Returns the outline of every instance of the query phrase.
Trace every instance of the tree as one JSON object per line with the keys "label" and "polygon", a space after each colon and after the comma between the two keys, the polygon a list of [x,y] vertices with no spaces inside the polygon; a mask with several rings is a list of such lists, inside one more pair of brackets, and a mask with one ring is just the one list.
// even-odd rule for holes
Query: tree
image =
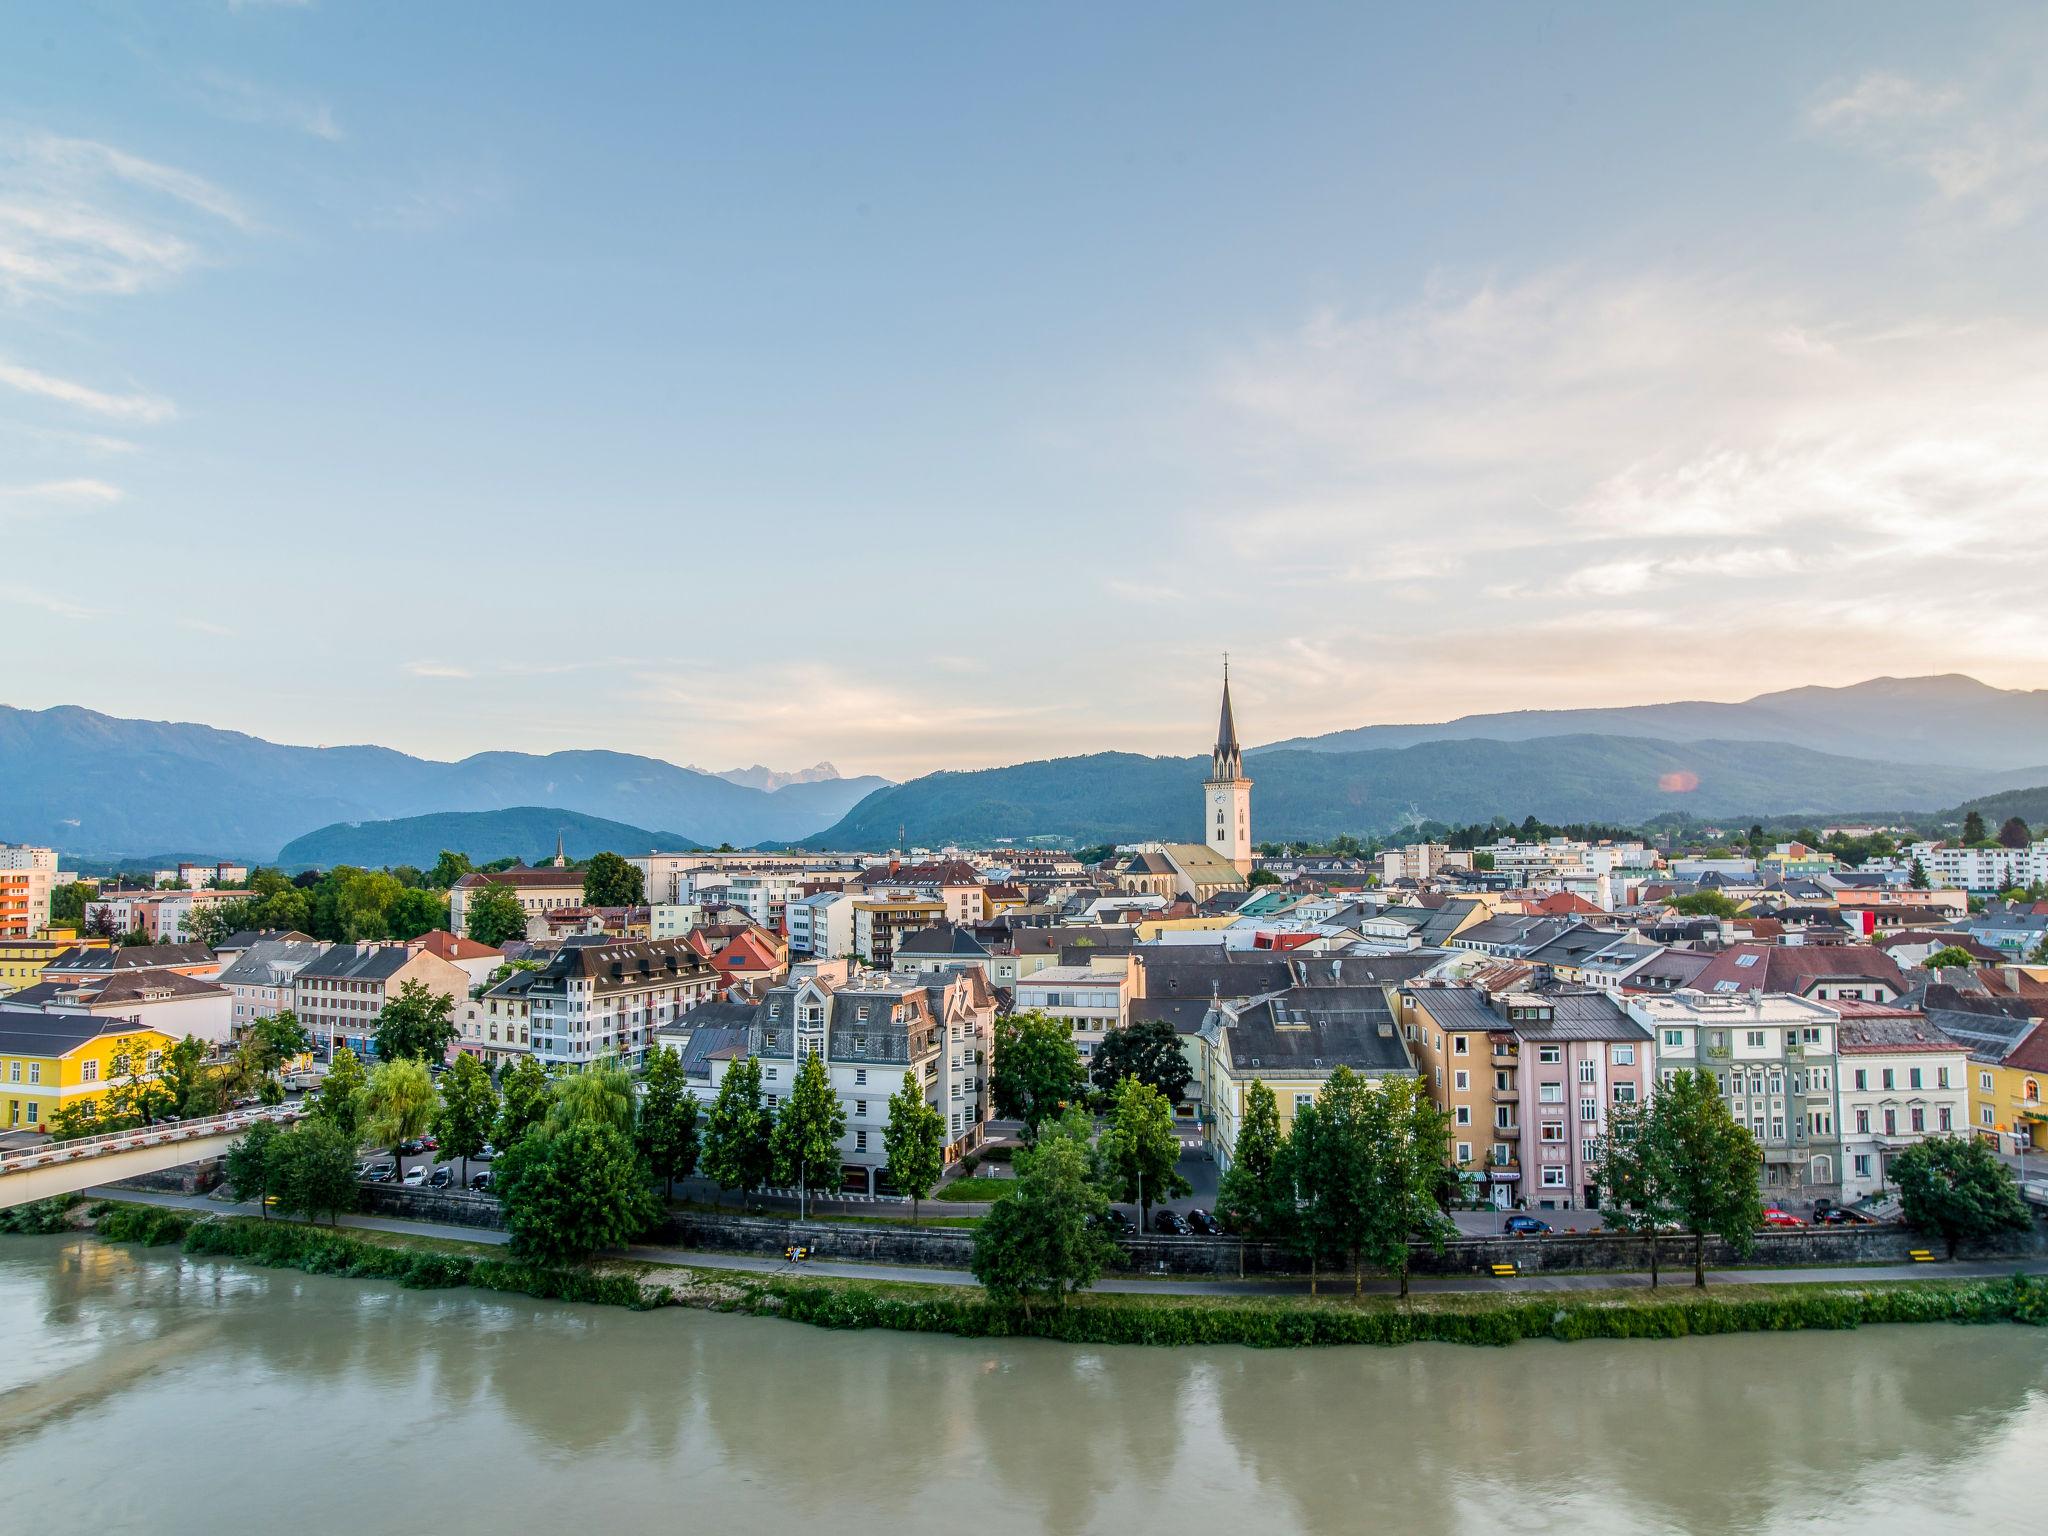
{"label": "tree", "polygon": [[1023,1121],[1027,1141],[1035,1138],[1040,1124],[1059,1115],[1067,1104],[1079,1101],[1088,1088],[1087,1078],[1073,1045],[1070,1027],[1063,1021],[1033,1010],[996,1019],[990,1082],[991,1102],[998,1115]]}
{"label": "tree", "polygon": [[1046,1136],[1017,1156],[1019,1179],[994,1203],[975,1231],[971,1268],[976,1278],[997,1301],[1021,1305],[1028,1318],[1034,1297],[1059,1300],[1092,1284],[1118,1255],[1117,1246],[1102,1227],[1108,1199],[1092,1176],[1091,1158],[1082,1140],[1050,1127]]}
{"label": "tree", "polygon": [[1669,1084],[1659,1089],[1650,1124],[1657,1144],[1655,1153],[1667,1174],[1666,1189],[1671,1213],[1694,1237],[1695,1286],[1705,1288],[1704,1243],[1707,1233],[1718,1233],[1742,1256],[1750,1251],[1763,1216],[1759,1180],[1763,1155],[1755,1137],[1732,1116],[1711,1071],[1678,1071]]}
{"label": "tree", "polygon": [[354,1145],[359,1137],[362,1112],[362,1096],[367,1083],[367,1075],[361,1061],[351,1049],[342,1047],[336,1050],[327,1072],[313,1098],[313,1113],[330,1123]]}
{"label": "tree", "polygon": [[1997,839],[2000,844],[2009,849],[2024,849],[2033,841],[2027,822],[2017,815],[2007,819],[2001,826]]}
{"label": "tree", "polygon": [[2025,1230],[2032,1225],[2031,1215],[2015,1178],[1987,1143],[1972,1137],[1932,1137],[1907,1147],[1891,1159],[1886,1174],[1898,1190],[1905,1220],[1920,1231],[1941,1236],[1952,1260],[1960,1241],[1986,1238],[2007,1230]]}
{"label": "tree", "polygon": [[449,890],[464,875],[473,871],[474,865],[465,853],[445,849],[440,851],[437,861],[424,875],[424,882],[430,889]]}
{"label": "tree", "polygon": [[1181,1101],[1194,1074],[1174,1025],[1164,1020],[1153,1020],[1110,1029],[1094,1053],[1089,1066],[1090,1079],[1103,1099],[1110,1097],[1125,1078],[1135,1078],[1157,1089],[1171,1107]]}
{"label": "tree", "polygon": [[553,1096],[548,1111],[548,1129],[560,1129],[573,1122],[584,1120],[608,1124],[631,1140],[635,1118],[635,1098],[631,1075],[613,1058],[606,1058],[564,1076],[554,1084]]}
{"label": "tree", "polygon": [[1218,1195],[1219,1214],[1230,1230],[1244,1238],[1268,1240],[1287,1237],[1294,1214],[1294,1191],[1282,1166],[1283,1144],[1279,1129],[1276,1098],[1270,1088],[1255,1078],[1246,1090],[1243,1119],[1235,1139],[1230,1166],[1223,1176]]}
{"label": "tree", "polygon": [[395,1164],[400,1159],[400,1144],[419,1138],[428,1130],[439,1103],[433,1081],[424,1064],[416,1060],[402,1058],[379,1062],[370,1072],[360,1098],[362,1129],[374,1142],[389,1147]]}
{"label": "tree", "polygon": [[464,908],[464,927],[468,938],[492,947],[500,947],[510,940],[526,938],[528,916],[515,893],[504,885],[492,883],[470,889]]}
{"label": "tree", "polygon": [[907,1194],[913,1202],[913,1225],[918,1219],[918,1206],[943,1174],[946,1125],[943,1115],[928,1102],[915,1072],[906,1070],[899,1091],[890,1097],[884,1135],[887,1174],[900,1194]]}
{"label": "tree", "polygon": [[270,1181],[280,1210],[286,1214],[298,1213],[315,1220],[324,1212],[331,1220],[357,1204],[359,1186],[355,1171],[356,1148],[352,1139],[326,1120],[316,1119],[295,1127],[274,1139],[270,1149]]}
{"label": "tree", "polygon": [[1355,1291],[1362,1290],[1362,1259],[1374,1218],[1373,1160],[1363,1096],[1372,1091],[1349,1067],[1339,1066],[1331,1073],[1319,1095],[1297,1109],[1289,1139],[1287,1165],[1295,1186],[1301,1213],[1295,1229],[1296,1241],[1311,1262],[1311,1293],[1318,1289],[1317,1271],[1327,1263],[1348,1263],[1353,1270]]}
{"label": "tree", "polygon": [[431,1062],[442,1062],[458,1030],[452,1017],[456,1000],[449,994],[434,994],[423,981],[409,980],[402,983],[398,997],[388,1001],[380,1012],[374,1042],[377,1059],[388,1062],[406,1059]]}
{"label": "tree", "polygon": [[811,1054],[802,1059],[791,1091],[776,1113],[772,1139],[776,1177],[784,1184],[795,1184],[799,1198],[799,1219],[807,1218],[809,1194],[813,1188],[830,1188],[839,1185],[841,1163],[838,1144],[846,1130],[845,1109],[832,1087],[821,1055]]}
{"label": "tree", "polygon": [[606,851],[592,857],[584,872],[584,904],[594,907],[632,907],[644,902],[644,876],[642,871],[615,853]]}
{"label": "tree", "polygon": [[547,1117],[554,1093],[554,1082],[538,1060],[529,1055],[523,1057],[502,1077],[499,1113],[493,1140],[500,1150],[514,1146]]}
{"label": "tree", "polygon": [[1438,1204],[1439,1189],[1448,1164],[1451,1117],[1432,1102],[1420,1079],[1390,1078],[1362,1094],[1364,1141],[1369,1163],[1371,1192],[1361,1253],[1377,1267],[1398,1273],[1401,1297],[1408,1296],[1410,1258],[1417,1235],[1436,1253],[1444,1251],[1446,1220]]}
{"label": "tree", "polygon": [[460,1159],[460,1175],[466,1187],[468,1160],[479,1155],[490,1138],[498,1114],[498,1100],[487,1068],[474,1056],[462,1052],[441,1080],[441,1101],[433,1122],[438,1145],[437,1162]]}
{"label": "tree", "polygon": [[1616,1230],[1642,1234],[1647,1238],[1652,1289],[1660,1285],[1658,1231],[1674,1219],[1669,1193],[1670,1173],[1664,1162],[1665,1145],[1654,1124],[1658,1099],[1617,1102],[1609,1110],[1609,1129],[1602,1146],[1598,1174],[1602,1225]]}
{"label": "tree", "polygon": [[680,1055],[670,1047],[658,1047],[649,1054],[644,1073],[644,1091],[640,1102],[636,1141],[655,1176],[663,1180],[672,1199],[676,1179],[691,1177],[699,1157],[698,1136],[699,1105],[690,1091]]}
{"label": "tree", "polygon": [[165,1053],[160,1079],[171,1099],[171,1112],[183,1119],[201,1118],[219,1111],[218,1093],[212,1090],[207,1069],[209,1051],[206,1043],[189,1034]]}
{"label": "tree", "polygon": [[433,891],[409,888],[402,891],[386,910],[386,923],[393,939],[412,939],[437,930],[446,930],[449,911],[447,900]]}
{"label": "tree", "polygon": [[272,1147],[283,1131],[274,1121],[264,1120],[256,1123],[241,1137],[230,1143],[225,1159],[224,1176],[237,1201],[258,1200],[261,1214],[268,1216],[267,1196],[272,1192]]}
{"label": "tree", "polygon": [[701,1157],[704,1170],[723,1190],[740,1189],[744,1206],[752,1191],[769,1177],[773,1166],[772,1136],[773,1118],[761,1103],[761,1069],[758,1057],[734,1062],[726,1071],[708,1115]]}
{"label": "tree", "polygon": [[297,1018],[295,1010],[285,1009],[273,1015],[257,1019],[244,1032],[242,1049],[248,1069],[261,1080],[274,1085],[279,1073],[287,1063],[307,1054],[312,1048],[311,1036]]}
{"label": "tree", "polygon": [[1987,841],[1987,830],[1982,814],[1974,809],[1967,812],[1963,825],[1961,840],[1966,846],[1972,846]]}
{"label": "tree", "polygon": [[574,1262],[599,1249],[625,1245],[660,1219],[660,1204],[647,1167],[626,1135],[608,1121],[580,1118],[559,1127],[543,1125],[502,1153],[493,1167],[493,1185],[501,1203],[514,1255],[550,1263]]}
{"label": "tree", "polygon": [[1928,889],[1930,885],[1928,874],[1921,860],[1917,856],[1912,860],[1909,877],[1909,888],[1923,890]]}
{"label": "tree", "polygon": [[1675,898],[1669,904],[1676,913],[1688,916],[1709,916],[1721,919],[1732,919],[1741,911],[1736,903],[1721,890],[1706,889]]}
{"label": "tree", "polygon": [[1116,1198],[1138,1204],[1140,1231],[1149,1229],[1149,1204],[1156,1198],[1172,1198],[1189,1193],[1190,1184],[1176,1171],[1181,1147],[1169,1103],[1156,1087],[1127,1076],[1112,1093],[1108,1121],[1101,1136],[1099,1149],[1103,1171]]}
{"label": "tree", "polygon": [[1280,876],[1268,869],[1261,868],[1253,870],[1247,879],[1247,888],[1254,888],[1279,885],[1283,883]]}
{"label": "tree", "polygon": [[1930,970],[1958,968],[1972,968],[1977,964],[1976,957],[1968,950],[1956,945],[1947,945],[1930,954],[1921,964],[1923,968]]}
{"label": "tree", "polygon": [[97,885],[84,881],[72,881],[55,887],[51,892],[50,923],[56,927],[80,928],[84,925],[86,904],[97,895]]}

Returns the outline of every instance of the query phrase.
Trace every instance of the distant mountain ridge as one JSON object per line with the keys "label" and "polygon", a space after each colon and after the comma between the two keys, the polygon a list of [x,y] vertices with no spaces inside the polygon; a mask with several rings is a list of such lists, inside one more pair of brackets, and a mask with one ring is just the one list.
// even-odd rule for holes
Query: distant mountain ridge
{"label": "distant mountain ridge", "polygon": [[1439,723],[1374,725],[1282,741],[1248,751],[1247,756],[1285,750],[1336,752],[1405,747],[1428,741],[1476,739],[1515,740],[1590,734],[1682,741],[1775,741],[1838,755],[1901,763],[2010,768],[2048,761],[2048,690],[1999,690],[1960,673],[1912,678],[1882,677],[1843,687],[1807,687],[1762,694],[1737,704],[1694,701],[1609,708],[1516,711],[1465,716]]}
{"label": "distant mountain ridge", "polygon": [[567,858],[582,859],[606,850],[629,856],[654,851],[690,852],[701,845],[676,834],[652,831],[564,809],[547,807],[515,807],[492,811],[442,813],[380,821],[335,823],[290,841],[277,854],[274,863],[289,869],[350,864],[363,867],[432,866],[442,850],[461,852],[480,865],[503,857],[516,857],[537,865],[553,855],[559,839]]}
{"label": "distant mountain ridge", "polygon": [[707,772],[728,782],[771,793],[790,785],[840,780],[841,776],[835,765],[826,760],[808,768],[785,772],[771,769],[759,764],[746,768],[718,771],[704,770],[688,764],[690,771]]}
{"label": "distant mountain ridge", "polygon": [[289,841],[334,823],[387,820],[445,812],[557,806],[638,828],[665,828],[706,846],[798,839],[829,825],[885,780],[871,776],[786,784],[772,794],[653,758],[609,751],[485,752],[448,764],[374,746],[300,747],[201,725],[120,719],[70,705],[35,712],[0,705],[0,838],[48,844],[75,854],[122,855],[141,849],[201,848],[231,857],[270,859]]}
{"label": "distant mountain ridge", "polygon": [[[1494,818],[1638,823],[1671,810],[1712,818],[1939,807],[1968,796],[2048,782],[2048,767],[1996,770],[1876,762],[1828,755],[1781,743],[1655,740],[1581,734],[1521,741],[1430,741],[1403,748],[1350,752],[1269,749],[1246,761],[1253,780],[1252,831],[1258,841],[1387,833],[1425,818],[1462,825]],[[899,828],[912,846],[1045,837],[1076,844],[1156,838],[1200,840],[1200,787],[1210,760],[1107,753],[970,772],[938,773],[875,792],[836,825],[803,841],[814,849],[895,847]]]}

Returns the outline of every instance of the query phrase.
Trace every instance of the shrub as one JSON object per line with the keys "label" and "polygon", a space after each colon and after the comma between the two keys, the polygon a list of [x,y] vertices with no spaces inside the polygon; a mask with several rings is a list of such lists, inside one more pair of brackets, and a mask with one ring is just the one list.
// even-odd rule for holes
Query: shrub
{"label": "shrub", "polygon": [[73,1194],[55,1197],[0,1211],[0,1234],[54,1234],[69,1230],[68,1213],[83,1197]]}

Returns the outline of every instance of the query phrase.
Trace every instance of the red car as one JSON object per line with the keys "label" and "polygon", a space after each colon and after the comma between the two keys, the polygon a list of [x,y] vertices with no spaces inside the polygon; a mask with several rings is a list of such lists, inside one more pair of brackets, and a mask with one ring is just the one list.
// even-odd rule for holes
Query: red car
{"label": "red car", "polygon": [[1802,1228],[1807,1225],[1803,1220],[1785,1211],[1774,1208],[1768,1208],[1763,1211],[1762,1220],[1764,1226],[1776,1228]]}

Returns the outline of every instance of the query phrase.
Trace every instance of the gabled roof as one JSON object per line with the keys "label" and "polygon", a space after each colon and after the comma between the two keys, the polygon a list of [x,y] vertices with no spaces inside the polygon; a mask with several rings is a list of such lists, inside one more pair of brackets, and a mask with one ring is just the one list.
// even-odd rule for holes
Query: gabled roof
{"label": "gabled roof", "polygon": [[436,929],[427,933],[418,941],[426,951],[451,962],[484,959],[501,959],[503,952],[466,937],[456,935],[448,931]]}
{"label": "gabled roof", "polygon": [[146,1024],[139,1026],[126,1019],[71,1013],[53,1014],[19,1005],[16,997],[0,1003],[0,1054],[48,1058],[64,1056],[97,1039],[147,1032],[163,1033]]}
{"label": "gabled roof", "polygon": [[327,945],[311,939],[301,942],[262,940],[251,944],[222,971],[217,979],[222,986],[286,986],[308,965],[322,954]]}
{"label": "gabled roof", "polygon": [[1256,1074],[1282,1072],[1321,1075],[1341,1065],[1369,1075],[1405,1075],[1415,1070],[1381,988],[1290,988],[1252,1001],[1237,1009],[1235,1019],[1219,1022],[1216,1033],[1227,1037],[1229,1062],[1234,1070]]}
{"label": "gabled roof", "polygon": [[970,929],[955,924],[943,922],[909,932],[898,939],[893,952],[896,957],[936,957],[986,959],[989,951]]}
{"label": "gabled roof", "polygon": [[49,961],[48,968],[62,973],[102,974],[213,963],[214,955],[204,944],[194,942],[181,944],[132,945],[103,948],[74,947],[64,950]]}
{"label": "gabled roof", "polygon": [[1700,992],[1757,990],[1803,996],[1821,983],[1864,980],[1882,982],[1901,994],[1909,988],[1907,978],[1889,955],[1871,945],[1777,945],[1739,944],[1721,952],[1691,983]]}

